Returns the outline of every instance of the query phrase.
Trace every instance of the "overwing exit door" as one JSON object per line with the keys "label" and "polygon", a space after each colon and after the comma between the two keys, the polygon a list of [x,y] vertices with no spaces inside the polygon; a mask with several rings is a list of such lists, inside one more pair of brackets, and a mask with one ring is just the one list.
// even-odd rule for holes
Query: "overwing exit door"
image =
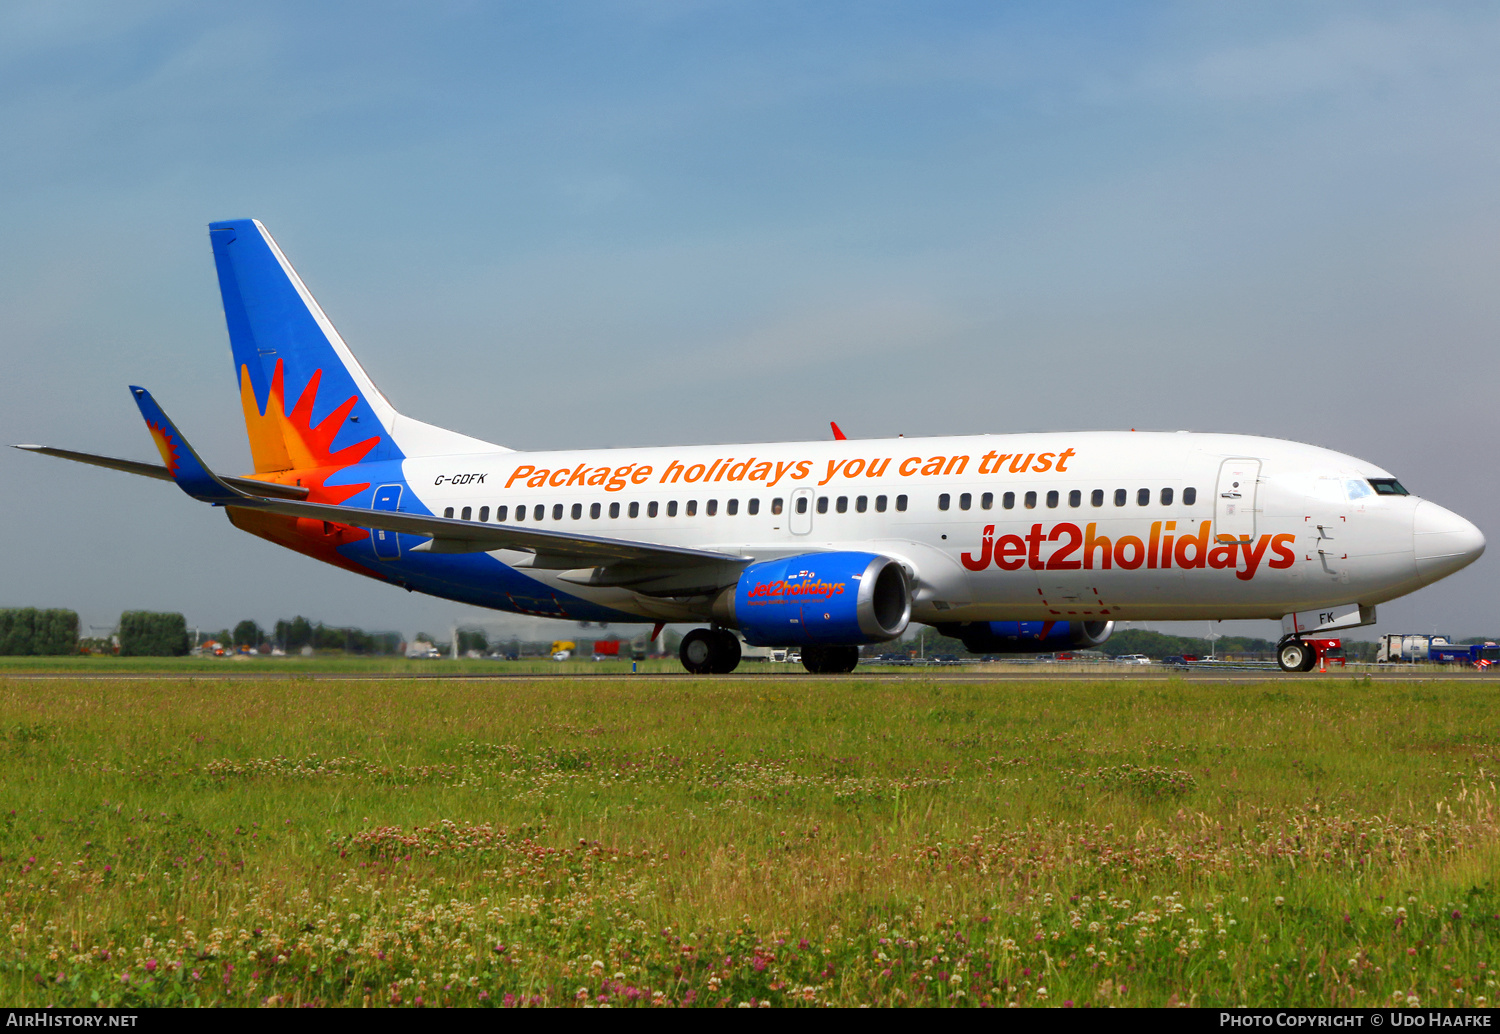
{"label": "overwing exit door", "polygon": [[805,535],[810,533],[812,529],[812,510],[813,490],[809,488],[799,488],[792,492],[790,499],[791,511],[788,519],[790,533],[797,535]]}

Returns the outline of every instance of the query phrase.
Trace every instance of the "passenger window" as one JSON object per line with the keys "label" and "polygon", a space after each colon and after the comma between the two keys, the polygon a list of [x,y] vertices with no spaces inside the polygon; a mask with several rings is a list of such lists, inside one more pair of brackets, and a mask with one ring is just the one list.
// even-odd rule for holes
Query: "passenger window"
{"label": "passenger window", "polygon": [[501,505],[496,508],[496,514],[495,518],[498,523],[502,523],[506,522],[508,515],[508,505]]}
{"label": "passenger window", "polygon": [[959,506],[961,510],[968,510],[971,508],[972,500],[972,495],[969,493],[962,493],[959,498]]}
{"label": "passenger window", "polygon": [[518,522],[526,520],[526,515],[527,509],[525,505],[521,505],[516,508],[516,519]]}
{"label": "passenger window", "polygon": [[848,509],[848,497],[841,496],[836,499],[836,511],[839,513],[846,513]]}
{"label": "passenger window", "polygon": [[654,518],[658,516],[659,508],[658,502],[653,500],[648,503],[647,510],[647,514],[648,518]]}
{"label": "passenger window", "polygon": [[783,499],[778,497],[772,499],[771,512],[774,515],[780,515],[783,511]]}
{"label": "passenger window", "polygon": [[553,509],[553,514],[552,519],[556,520],[560,520],[563,518],[564,508],[564,504],[554,504]]}
{"label": "passenger window", "polygon": [[1137,493],[1137,503],[1140,507],[1149,505],[1150,499],[1150,492],[1149,488],[1140,488]]}
{"label": "passenger window", "polygon": [[1189,487],[1184,489],[1183,496],[1183,501],[1184,505],[1191,506],[1196,503],[1196,487]]}
{"label": "passenger window", "polygon": [[601,515],[601,504],[597,502],[591,504],[590,509],[590,519],[599,519]]}
{"label": "passenger window", "polygon": [[981,499],[981,508],[985,510],[990,510],[993,506],[994,497],[993,493],[987,492],[982,494]]}
{"label": "passenger window", "polygon": [[1069,494],[1069,507],[1080,507],[1082,500],[1082,495],[1080,490],[1072,490]]}
{"label": "passenger window", "polygon": [[1005,492],[1002,498],[1002,504],[1004,509],[1009,510],[1014,508],[1015,502],[1015,492]]}
{"label": "passenger window", "polygon": [[677,501],[673,500],[667,503],[666,512],[666,517],[676,517],[678,506]]}
{"label": "passenger window", "polygon": [[1034,491],[1028,491],[1024,497],[1024,506],[1028,509],[1034,509],[1037,504],[1037,493]]}
{"label": "passenger window", "polygon": [[796,512],[799,514],[804,514],[808,512],[807,497],[799,497],[796,501]]}
{"label": "passenger window", "polygon": [[628,514],[629,518],[638,518],[640,506],[638,501],[632,501],[628,507]]}
{"label": "passenger window", "polygon": [[727,501],[726,508],[726,514],[732,516],[738,513],[739,504],[737,499],[731,499]]}
{"label": "passenger window", "polygon": [[885,512],[887,508],[887,497],[884,495],[878,495],[875,500],[875,508],[877,512]]}
{"label": "passenger window", "polygon": [[855,503],[856,512],[863,513],[867,511],[868,505],[868,496],[857,496]]}
{"label": "passenger window", "polygon": [[1174,492],[1173,488],[1162,488],[1160,494],[1161,505],[1165,506],[1169,506],[1173,503]]}
{"label": "passenger window", "polygon": [[620,504],[617,502],[611,502],[609,509],[609,517],[612,519],[618,519],[620,515]]}
{"label": "passenger window", "polygon": [[758,497],[747,500],[747,513],[750,515],[758,515],[760,504]]}
{"label": "passenger window", "polygon": [[490,508],[487,506],[480,507],[478,520],[481,522],[487,522],[489,517],[489,512]]}
{"label": "passenger window", "polygon": [[686,504],[686,516],[696,516],[697,512],[697,500],[689,500]]}
{"label": "passenger window", "polygon": [[950,495],[946,493],[938,495],[938,509],[941,511],[948,511],[950,504]]}
{"label": "passenger window", "polygon": [[819,497],[817,500],[817,512],[821,514],[826,514],[828,507],[828,497]]}
{"label": "passenger window", "polygon": [[1091,505],[1094,507],[1102,507],[1104,504],[1104,491],[1097,489],[1092,491],[1091,496]]}
{"label": "passenger window", "polygon": [[544,519],[545,515],[545,504],[536,504],[533,508],[533,519],[539,521]]}
{"label": "passenger window", "polygon": [[1059,492],[1055,490],[1052,490],[1047,493],[1047,508],[1057,508],[1059,501]]}
{"label": "passenger window", "polygon": [[902,512],[906,511],[908,506],[908,497],[905,495],[897,495],[895,502],[897,511]]}
{"label": "passenger window", "polygon": [[462,507],[461,515],[461,519],[465,521],[471,520],[472,514],[472,507],[468,506]]}
{"label": "passenger window", "polygon": [[454,517],[454,507],[446,507],[443,514],[444,518],[450,518],[450,519]]}
{"label": "passenger window", "polygon": [[706,516],[714,516],[717,514],[718,504],[717,500],[711,499],[706,502]]}
{"label": "passenger window", "polygon": [[1127,504],[1127,490],[1123,489],[1117,489],[1114,494],[1114,505],[1121,508]]}
{"label": "passenger window", "polygon": [[581,503],[573,503],[571,509],[571,519],[578,520],[582,518],[583,508]]}

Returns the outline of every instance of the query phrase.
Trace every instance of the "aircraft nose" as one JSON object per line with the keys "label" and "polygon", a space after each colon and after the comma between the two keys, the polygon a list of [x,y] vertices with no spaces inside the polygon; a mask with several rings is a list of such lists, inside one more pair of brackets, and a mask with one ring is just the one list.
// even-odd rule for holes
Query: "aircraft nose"
{"label": "aircraft nose", "polygon": [[1484,552],[1486,543],[1482,532],[1468,520],[1440,506],[1424,500],[1414,510],[1413,525],[1414,557],[1419,576],[1425,584],[1434,582],[1470,564]]}

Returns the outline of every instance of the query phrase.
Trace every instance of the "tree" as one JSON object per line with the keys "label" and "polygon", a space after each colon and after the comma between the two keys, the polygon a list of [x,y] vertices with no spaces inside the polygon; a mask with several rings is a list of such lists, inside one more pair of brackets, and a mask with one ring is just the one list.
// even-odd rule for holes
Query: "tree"
{"label": "tree", "polygon": [[78,648],[78,617],[74,611],[59,609],[16,608],[0,610],[0,655],[62,655],[74,653]]}
{"label": "tree", "polygon": [[290,621],[283,619],[276,621],[274,636],[278,645],[288,652],[294,652],[312,643],[313,635],[313,625],[304,617],[299,615]]}
{"label": "tree", "polygon": [[255,621],[247,619],[240,622],[234,627],[233,640],[234,645],[243,647],[258,648],[266,637],[264,632]]}
{"label": "tree", "polygon": [[122,613],[120,623],[120,656],[181,656],[188,652],[189,646],[185,618],[181,613],[160,613],[135,611]]}
{"label": "tree", "polygon": [[489,643],[486,634],[480,630],[462,630],[458,631],[458,646],[460,654],[464,654],[471,650],[477,651],[483,654],[489,651]]}

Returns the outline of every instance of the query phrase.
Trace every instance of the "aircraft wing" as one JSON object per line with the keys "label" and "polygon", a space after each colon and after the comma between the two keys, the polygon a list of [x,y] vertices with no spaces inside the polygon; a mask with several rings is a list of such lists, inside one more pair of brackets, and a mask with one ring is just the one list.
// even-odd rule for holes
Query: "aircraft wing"
{"label": "aircraft wing", "polygon": [[149,476],[170,478],[191,497],[211,504],[428,537],[430,541],[414,548],[419,551],[451,553],[513,549],[536,554],[532,567],[570,571],[571,579],[581,584],[635,586],[673,592],[730,584],[751,558],[723,552],[563,532],[540,528],[490,524],[393,511],[373,510],[285,498],[284,487],[244,478],[224,478],[210,471],[145,388],[130,388],[167,465],[162,467],[35,446],[28,450],[98,464]]}

